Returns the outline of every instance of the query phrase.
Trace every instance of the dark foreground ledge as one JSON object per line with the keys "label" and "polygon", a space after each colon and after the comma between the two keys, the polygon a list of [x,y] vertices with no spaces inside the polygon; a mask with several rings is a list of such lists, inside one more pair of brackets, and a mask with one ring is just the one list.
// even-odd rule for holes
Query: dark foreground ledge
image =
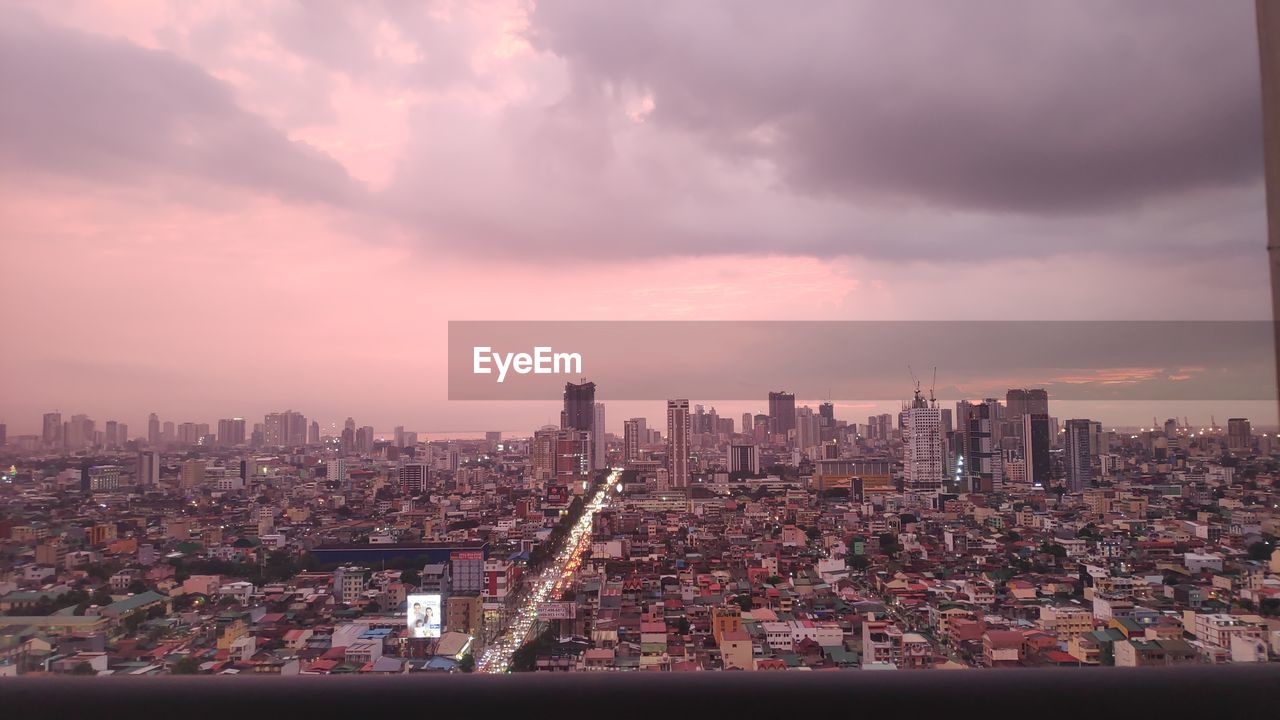
{"label": "dark foreground ledge", "polygon": [[1166,669],[1055,669],[713,673],[595,673],[507,675],[438,675],[290,677],[171,676],[161,677],[41,677],[0,679],[0,712],[14,720],[45,717],[221,719],[317,717],[394,718],[445,717],[522,717],[669,718],[675,717],[730,718],[915,718],[939,712],[935,717],[1069,717],[1086,720],[1110,716],[1229,718],[1272,718],[1280,707],[1280,664],[1246,666],[1201,666]]}

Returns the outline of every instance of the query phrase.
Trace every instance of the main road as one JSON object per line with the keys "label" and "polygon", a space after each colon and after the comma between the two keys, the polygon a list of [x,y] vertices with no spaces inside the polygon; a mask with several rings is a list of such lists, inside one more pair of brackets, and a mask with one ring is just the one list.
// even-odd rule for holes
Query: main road
{"label": "main road", "polygon": [[509,669],[514,652],[529,639],[536,624],[539,603],[560,597],[560,593],[570,585],[581,565],[583,555],[590,545],[592,523],[595,514],[607,505],[609,496],[618,480],[620,472],[615,469],[587,504],[580,518],[570,531],[560,551],[527,586],[529,589],[513,612],[504,631],[487,646],[477,663],[477,671],[501,674]]}

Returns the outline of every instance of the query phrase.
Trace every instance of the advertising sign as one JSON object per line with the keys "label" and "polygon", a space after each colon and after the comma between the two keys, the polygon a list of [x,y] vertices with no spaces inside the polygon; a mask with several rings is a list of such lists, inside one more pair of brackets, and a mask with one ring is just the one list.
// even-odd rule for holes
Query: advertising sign
{"label": "advertising sign", "polygon": [[576,604],[573,602],[548,601],[539,603],[537,613],[539,620],[562,620],[574,618],[576,613]]}
{"label": "advertising sign", "polygon": [[410,632],[410,636],[414,638],[438,638],[441,634],[441,594],[412,594],[407,597],[407,613],[406,622]]}

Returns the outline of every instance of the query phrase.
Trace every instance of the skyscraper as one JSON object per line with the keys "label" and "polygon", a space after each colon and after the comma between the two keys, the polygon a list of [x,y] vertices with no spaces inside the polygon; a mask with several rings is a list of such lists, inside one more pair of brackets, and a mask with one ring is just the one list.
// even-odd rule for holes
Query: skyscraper
{"label": "skyscraper", "polygon": [[834,405],[830,402],[823,402],[819,407],[819,415],[824,421],[824,425],[829,426],[834,425]]}
{"label": "skyscraper", "polygon": [[290,410],[280,413],[271,413],[265,416],[264,423],[264,445],[272,447],[279,447],[300,446],[306,444],[307,428],[306,418],[299,413]]}
{"label": "skyscraper", "polygon": [[999,450],[999,433],[1000,403],[994,399],[988,399],[980,403],[957,402],[957,423],[962,435],[960,455],[963,459],[963,476],[969,492],[994,492],[1000,490],[1003,480],[1002,454]]}
{"label": "skyscraper", "polygon": [[45,413],[43,419],[42,443],[47,447],[55,446],[60,447],[63,442],[62,436],[63,428],[62,418],[59,412]]}
{"label": "skyscraper", "polygon": [[156,413],[150,413],[148,420],[148,444],[153,447],[158,446],[161,442],[161,427],[159,418]]}
{"label": "skyscraper", "polygon": [[795,412],[795,424],[796,438],[794,447],[802,451],[807,451],[821,444],[821,417],[813,413],[812,408],[804,405]]}
{"label": "skyscraper", "polygon": [[1246,452],[1253,448],[1250,419],[1244,418],[1229,418],[1227,427],[1228,433],[1228,447],[1231,451]]}
{"label": "skyscraper", "polygon": [[220,447],[232,447],[243,445],[246,441],[246,423],[243,418],[219,419],[218,426],[217,442]]}
{"label": "skyscraper", "polygon": [[596,385],[591,382],[585,382],[580,384],[566,383],[563,396],[563,409],[561,417],[561,429],[593,430],[594,416],[595,395]]}
{"label": "skyscraper", "polygon": [[65,449],[73,451],[88,447],[93,444],[94,434],[94,422],[85,415],[81,414],[72,416],[71,420],[65,424],[63,436]]}
{"label": "skyscraper", "polygon": [[597,470],[604,469],[607,465],[605,405],[597,402],[593,408],[592,439],[592,469]]}
{"label": "skyscraper", "polygon": [[137,485],[144,488],[153,487],[159,484],[160,476],[160,458],[158,452],[151,450],[138,452],[136,480]]}
{"label": "skyscraper", "polygon": [[928,491],[941,489],[944,471],[941,412],[936,403],[924,398],[917,386],[913,399],[905,409],[904,446],[905,487],[912,490]]}
{"label": "skyscraper", "polygon": [[748,443],[733,443],[729,449],[729,472],[734,473],[742,472],[752,476],[759,475],[760,470],[758,446]]}
{"label": "skyscraper", "polygon": [[565,481],[573,481],[590,476],[592,453],[592,432],[573,429],[562,429],[556,435],[554,447],[554,479]]}
{"label": "skyscraper", "polygon": [[1023,426],[1022,434],[1023,456],[1026,466],[1026,479],[1033,485],[1043,487],[1048,486],[1051,471],[1050,458],[1050,450],[1052,438],[1048,415],[1039,413],[1027,413],[1022,416]]}
{"label": "skyscraper", "polygon": [[[593,382],[584,382],[580,384],[566,383],[563,396],[563,409],[561,415],[561,429],[585,431],[594,434],[595,418],[595,393],[596,387]],[[588,457],[589,467],[596,467],[596,461]],[[594,441],[588,451],[594,454]]]}
{"label": "skyscraper", "polygon": [[667,466],[669,482],[672,488],[688,488],[690,476],[689,467],[690,432],[689,421],[689,399],[673,399],[667,401]]}
{"label": "skyscraper", "polygon": [[639,460],[640,456],[640,448],[644,441],[642,434],[645,422],[644,418],[633,418],[624,421],[623,450],[623,458],[624,464]]}
{"label": "skyscraper", "polygon": [[795,395],[785,391],[771,391],[768,396],[770,427],[771,432],[785,435],[791,430],[795,428]]}
{"label": "skyscraper", "polygon": [[357,452],[364,453],[370,452],[373,448],[375,437],[375,432],[373,426],[362,426],[357,431],[355,437],[355,448]]}
{"label": "skyscraper", "polygon": [[1093,451],[1091,445],[1091,422],[1086,419],[1068,419],[1065,426],[1065,454],[1066,486],[1068,491],[1074,493],[1082,492],[1091,485]]}
{"label": "skyscraper", "polygon": [[537,480],[547,480],[554,476],[555,470],[555,445],[559,429],[554,426],[545,426],[535,432],[530,453],[533,477]]}

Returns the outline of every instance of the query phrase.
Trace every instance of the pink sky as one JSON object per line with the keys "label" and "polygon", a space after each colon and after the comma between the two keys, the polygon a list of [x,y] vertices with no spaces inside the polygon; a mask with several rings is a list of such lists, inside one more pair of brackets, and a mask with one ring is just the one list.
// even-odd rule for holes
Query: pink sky
{"label": "pink sky", "polygon": [[[0,259],[5,265],[1,416],[12,434],[37,431],[40,413],[52,410],[125,421],[138,434],[148,412],[202,423],[292,407],[318,420],[428,429],[531,428],[553,415],[543,407],[446,401],[445,323],[470,319],[1266,319],[1267,303],[1261,186],[1248,129],[1256,79],[1250,3],[1188,4],[1152,37],[1139,38],[1142,15],[1103,5],[983,3],[967,30],[992,42],[964,44],[948,82],[892,38],[895,32],[930,48],[956,28],[880,4],[836,3],[852,34],[807,48],[806,38],[827,31],[816,12],[755,5],[731,31],[718,4],[657,4],[641,18],[605,4],[443,3],[10,2],[0,12],[0,84],[18,90],[0,114]],[[900,106],[953,120],[941,130],[876,115]],[[1073,31],[1099,25],[1099,7],[1109,12],[1087,63],[1077,63]],[[1110,408],[1113,422],[1144,422],[1148,409]],[[1013,123],[988,134],[981,111]],[[1019,144],[1024,126],[1048,149]],[[1042,39],[1033,52],[1015,43],[1025,33]],[[812,72],[792,58],[848,72]]]}

